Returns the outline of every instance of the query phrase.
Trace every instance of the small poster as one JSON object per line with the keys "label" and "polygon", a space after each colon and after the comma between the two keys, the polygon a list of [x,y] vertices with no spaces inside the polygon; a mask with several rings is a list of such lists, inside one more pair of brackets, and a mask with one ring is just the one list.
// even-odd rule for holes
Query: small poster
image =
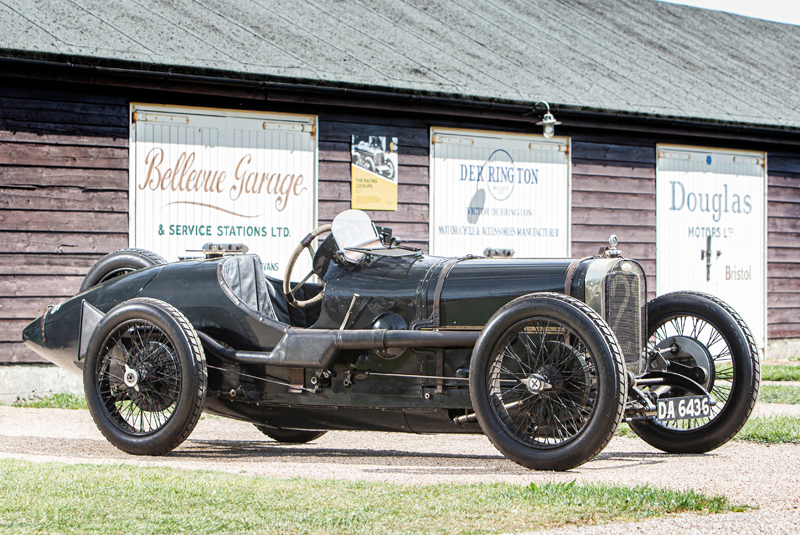
{"label": "small poster", "polygon": [[398,150],[396,137],[390,138],[383,136],[354,136],[352,137],[351,154],[351,207],[355,209],[380,210],[396,210],[398,194]]}

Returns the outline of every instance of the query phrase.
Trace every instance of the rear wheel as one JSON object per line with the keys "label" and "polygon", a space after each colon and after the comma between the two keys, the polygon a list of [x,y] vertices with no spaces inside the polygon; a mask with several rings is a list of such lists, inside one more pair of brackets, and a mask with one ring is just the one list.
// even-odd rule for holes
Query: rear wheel
{"label": "rear wheel", "polygon": [[277,429],[262,425],[256,424],[255,427],[265,435],[279,442],[284,443],[304,444],[315,440],[326,434],[326,431],[313,431],[291,430]]}
{"label": "rear wheel", "polygon": [[96,262],[86,275],[80,287],[80,293],[92,287],[128,273],[156,265],[167,264],[165,259],[155,253],[142,249],[129,248],[116,251],[106,255]]}
{"label": "rear wheel", "polygon": [[373,172],[375,172],[376,167],[373,158],[369,156],[366,156],[362,161],[362,167],[368,171]]}
{"label": "rear wheel", "polygon": [[159,455],[171,451],[186,439],[199,421],[205,400],[207,378],[205,357],[198,337],[191,324],[178,310],[165,302],[153,299],[132,299],[113,308],[99,323],[90,342],[84,369],[84,388],[88,407],[99,430],[116,447],[128,453],[139,455]]}
{"label": "rear wheel", "polygon": [[[681,350],[676,354],[666,353],[665,358],[690,367],[700,366],[706,370],[706,378],[702,385],[715,401],[708,417],[684,420],[631,422],[631,428],[646,442],[657,448],[670,453],[704,453],[720,447],[736,435],[749,418],[757,398],[760,382],[760,366],[757,346],[747,325],[731,307],[714,296],[692,292],[676,292],[661,296],[648,303],[648,345],[653,349],[675,344]],[[652,389],[660,397],[681,397],[692,394],[678,388],[659,386]]]}
{"label": "rear wheel", "polygon": [[486,325],[474,349],[470,371],[470,392],[474,410],[481,427],[495,447],[511,460],[529,468],[544,470],[567,470],[583,464],[598,454],[610,441],[621,419],[625,401],[626,377],[622,355],[617,341],[607,324],[590,308],[581,302],[563,294],[536,294],[516,299],[498,311]]}
{"label": "rear wheel", "polygon": [[386,160],[386,171],[382,174],[388,179],[394,181],[394,178],[395,170],[393,162],[390,160]]}

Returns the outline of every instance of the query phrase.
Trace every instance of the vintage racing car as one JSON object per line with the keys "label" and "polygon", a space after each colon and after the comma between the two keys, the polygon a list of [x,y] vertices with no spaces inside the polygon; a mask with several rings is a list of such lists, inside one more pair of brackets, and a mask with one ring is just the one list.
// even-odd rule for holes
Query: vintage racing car
{"label": "vintage racing car", "polygon": [[[250,422],[279,442],[309,442],[329,430],[366,430],[426,433],[485,433],[498,450],[517,463],[534,469],[567,470],[589,461],[606,446],[624,419],[643,440],[668,453],[706,452],[724,444],[742,428],[755,405],[760,379],[758,351],[749,329],[735,311],[714,296],[688,292],[669,293],[647,302],[646,276],[638,263],[620,255],[615,240],[597,256],[581,259],[438,258],[402,245],[387,228],[375,227],[363,211],[349,210],[305,237],[291,256],[283,282],[266,276],[258,256],[214,251],[206,258],[169,263],[153,253],[132,248],[107,255],[90,270],[78,295],[47,310],[23,330],[25,344],[57,365],[83,375],[87,402],[97,426],[112,444],[131,454],[158,455],[174,449],[188,437],[204,411]],[[290,283],[293,267],[306,248],[313,256],[313,269],[300,284]],[[314,241],[331,231],[313,251]]]}
{"label": "vintage racing car", "polygon": [[363,140],[352,148],[352,163],[362,168],[380,175],[394,182],[397,182],[395,164],[387,154],[386,139],[379,136],[369,136],[369,141]]}

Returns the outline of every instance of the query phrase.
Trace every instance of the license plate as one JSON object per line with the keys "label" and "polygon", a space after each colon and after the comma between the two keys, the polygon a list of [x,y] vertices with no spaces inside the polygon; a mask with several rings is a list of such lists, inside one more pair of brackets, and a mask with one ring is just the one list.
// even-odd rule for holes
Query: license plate
{"label": "license plate", "polygon": [[657,421],[669,421],[705,418],[711,416],[711,399],[708,394],[703,396],[689,396],[677,398],[666,398],[657,400]]}

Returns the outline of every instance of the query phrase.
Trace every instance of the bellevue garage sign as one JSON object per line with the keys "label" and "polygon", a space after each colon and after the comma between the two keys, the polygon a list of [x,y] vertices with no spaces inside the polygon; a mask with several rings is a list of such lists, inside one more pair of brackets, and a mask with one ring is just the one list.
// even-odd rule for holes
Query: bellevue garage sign
{"label": "bellevue garage sign", "polygon": [[[227,195],[234,202],[243,195],[262,195],[275,197],[275,210],[284,211],[291,197],[297,197],[309,189],[303,185],[304,179],[303,175],[262,172],[258,170],[251,171],[248,166],[252,161],[252,155],[248,153],[239,160],[230,181],[226,171],[194,169],[195,151],[188,155],[184,152],[180,154],[174,167],[162,166],[164,159],[164,149],[158,146],[150,150],[145,159],[145,166],[147,170],[142,183],[137,186],[139,190],[149,189],[153,191],[164,191],[168,189],[185,193],[214,192]],[[175,204],[196,204],[192,201],[174,201]],[[222,208],[210,205],[209,207],[224,211]]]}
{"label": "bellevue garage sign", "polygon": [[280,115],[253,115],[231,112],[133,105],[132,109],[130,203],[130,245],[153,250],[171,261],[184,256],[198,256],[195,252],[208,242],[242,243],[261,256],[266,271],[282,272],[283,264],[304,232],[315,226],[316,186],[316,148],[313,136],[314,119]]}

